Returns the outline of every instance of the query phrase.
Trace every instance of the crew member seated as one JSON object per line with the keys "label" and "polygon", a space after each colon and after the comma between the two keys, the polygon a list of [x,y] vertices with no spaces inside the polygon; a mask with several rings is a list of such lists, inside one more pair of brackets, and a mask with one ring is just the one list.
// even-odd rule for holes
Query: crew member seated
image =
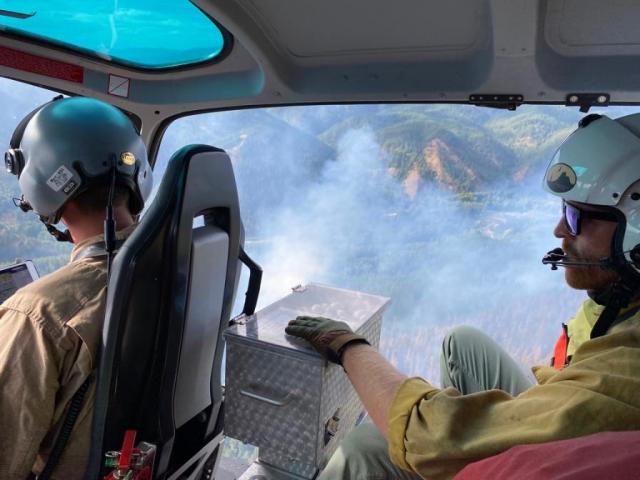
{"label": "crew member seated", "polygon": [[[581,437],[595,432],[640,430],[640,397],[638,390],[640,371],[640,113],[613,120],[596,114],[585,117],[575,132],[561,145],[546,172],[544,188],[562,200],[562,216],[553,233],[562,241],[562,247],[551,251],[543,261],[556,269],[563,266],[568,286],[587,291],[589,297],[563,329],[550,366],[534,367],[535,383],[526,376],[504,350],[480,332],[465,326],[453,331],[444,340],[441,359],[443,388],[439,388],[420,378],[407,378],[345,324],[328,319],[301,317],[291,322],[286,332],[306,339],[329,360],[341,362],[373,422],[357,427],[338,449],[318,479],[449,479],[471,462],[490,457],[513,446]],[[517,321],[514,317],[514,335],[517,331]]]}
{"label": "crew member seated", "polygon": [[[0,467],[0,478],[7,480],[24,480],[35,473],[40,478],[82,478],[88,458],[95,385],[94,378],[103,324],[109,263],[118,246],[132,231],[152,187],[152,176],[144,143],[132,121],[117,108],[98,100],[79,97],[53,100],[28,115],[17,127],[5,157],[6,168],[18,177],[22,198],[18,206],[24,211],[34,211],[56,239],[74,243],[69,263],[58,270],[20,289],[0,306]],[[64,421],[75,423],[68,438],[60,432]],[[67,441],[60,458],[50,454],[55,445],[63,446]],[[69,230],[62,232],[53,226],[61,220]],[[80,411],[75,418],[70,414],[72,402]]]}

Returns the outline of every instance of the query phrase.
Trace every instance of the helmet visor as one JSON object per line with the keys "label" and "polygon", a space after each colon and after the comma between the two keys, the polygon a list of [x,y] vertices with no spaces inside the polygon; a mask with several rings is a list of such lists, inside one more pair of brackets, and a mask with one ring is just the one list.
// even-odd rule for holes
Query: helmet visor
{"label": "helmet visor", "polygon": [[639,177],[638,162],[640,158],[640,139],[624,126],[604,116],[571,134],[559,148],[546,171],[543,187],[549,192],[569,201],[605,206],[614,206],[618,204],[623,194]]}

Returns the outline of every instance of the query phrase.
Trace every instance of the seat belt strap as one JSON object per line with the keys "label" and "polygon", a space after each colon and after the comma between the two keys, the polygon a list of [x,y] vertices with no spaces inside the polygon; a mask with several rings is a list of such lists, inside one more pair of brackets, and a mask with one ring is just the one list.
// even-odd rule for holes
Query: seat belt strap
{"label": "seat belt strap", "polygon": [[83,384],[78,389],[72,398],[61,428],[57,436],[52,449],[45,466],[39,476],[34,477],[38,480],[48,480],[59,462],[84,403],[85,396],[88,389],[93,380],[93,374],[90,374]]}

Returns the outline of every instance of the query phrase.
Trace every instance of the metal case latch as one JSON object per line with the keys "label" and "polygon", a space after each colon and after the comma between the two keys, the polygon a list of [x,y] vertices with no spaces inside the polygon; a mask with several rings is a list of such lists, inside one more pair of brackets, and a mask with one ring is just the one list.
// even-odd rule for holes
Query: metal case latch
{"label": "metal case latch", "polygon": [[332,438],[338,433],[340,418],[340,409],[337,409],[331,418],[326,422],[325,427],[324,440],[324,444],[327,445]]}

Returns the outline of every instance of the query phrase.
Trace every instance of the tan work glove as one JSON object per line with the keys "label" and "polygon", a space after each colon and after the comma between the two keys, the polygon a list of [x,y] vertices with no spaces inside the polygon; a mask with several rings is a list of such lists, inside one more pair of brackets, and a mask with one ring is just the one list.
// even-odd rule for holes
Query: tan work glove
{"label": "tan work glove", "polygon": [[363,337],[354,333],[348,324],[322,317],[318,317],[298,316],[295,320],[291,320],[285,330],[287,334],[302,338],[310,342],[314,349],[320,353],[323,357],[330,361],[341,365],[341,358],[346,346],[353,343],[362,343],[369,344],[369,342]]}

